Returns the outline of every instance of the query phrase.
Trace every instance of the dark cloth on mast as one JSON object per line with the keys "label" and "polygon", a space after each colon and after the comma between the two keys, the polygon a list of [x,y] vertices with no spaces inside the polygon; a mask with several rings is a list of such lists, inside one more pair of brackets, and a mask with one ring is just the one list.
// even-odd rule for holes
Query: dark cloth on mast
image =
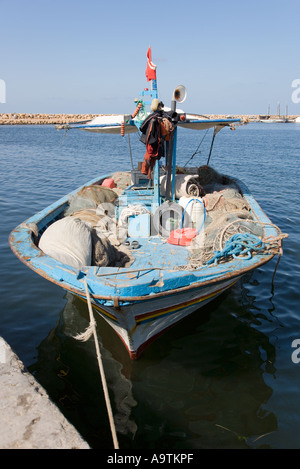
{"label": "dark cloth on mast", "polygon": [[165,155],[165,142],[167,134],[165,127],[163,123],[163,119],[168,119],[171,123],[171,119],[168,113],[162,110],[158,110],[150,114],[143,122],[140,127],[141,134],[140,141],[146,145],[146,151],[143,162],[141,172],[147,175],[150,180],[151,176],[151,173],[157,159],[159,159]]}
{"label": "dark cloth on mast", "polygon": [[161,129],[159,120],[156,116],[152,116],[152,118],[144,125],[143,130],[139,129],[142,131],[141,141],[146,144],[146,151],[142,165],[141,172],[147,175],[148,179],[152,178],[151,177],[152,170],[155,165],[156,160],[161,158],[164,154],[164,142],[161,136]]}

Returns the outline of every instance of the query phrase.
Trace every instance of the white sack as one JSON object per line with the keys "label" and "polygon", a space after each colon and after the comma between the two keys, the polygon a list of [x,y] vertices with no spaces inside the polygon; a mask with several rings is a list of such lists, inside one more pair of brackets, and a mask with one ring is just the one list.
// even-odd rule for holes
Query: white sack
{"label": "white sack", "polygon": [[65,217],[55,222],[47,228],[42,235],[39,243],[39,247],[44,253],[61,262],[76,268],[80,268],[83,266],[91,265],[92,247],[91,228],[79,219],[74,217]]}

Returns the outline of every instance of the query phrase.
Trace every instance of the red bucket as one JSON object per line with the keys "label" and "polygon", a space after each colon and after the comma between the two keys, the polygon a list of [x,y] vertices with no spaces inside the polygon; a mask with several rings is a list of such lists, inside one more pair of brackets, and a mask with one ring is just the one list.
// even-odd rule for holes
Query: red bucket
{"label": "red bucket", "polygon": [[178,229],[174,230],[170,233],[170,237],[167,239],[168,243],[176,245],[187,246],[191,244],[191,240],[197,235],[197,230],[193,228],[181,228],[183,229]]}

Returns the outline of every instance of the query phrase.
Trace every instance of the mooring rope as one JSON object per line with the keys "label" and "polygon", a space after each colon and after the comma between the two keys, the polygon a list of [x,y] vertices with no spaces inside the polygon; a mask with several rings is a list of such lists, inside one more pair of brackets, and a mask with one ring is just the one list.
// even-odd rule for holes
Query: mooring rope
{"label": "mooring rope", "polygon": [[104,368],[103,366],[99,344],[96,331],[96,322],[94,318],[90,296],[87,283],[86,278],[84,278],[84,282],[89,313],[90,319],[90,324],[84,333],[76,335],[75,339],[83,341],[87,341],[93,333],[98,363],[106,404],[110,425],[114,447],[115,449],[119,449],[115,426],[113,417],[111,405],[106,381]]}

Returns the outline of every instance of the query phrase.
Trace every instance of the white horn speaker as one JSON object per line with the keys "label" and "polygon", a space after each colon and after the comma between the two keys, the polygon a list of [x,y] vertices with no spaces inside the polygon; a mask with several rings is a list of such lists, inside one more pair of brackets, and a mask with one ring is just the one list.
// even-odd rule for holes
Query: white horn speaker
{"label": "white horn speaker", "polygon": [[186,88],[182,85],[178,85],[180,86],[177,86],[173,93],[173,100],[174,100],[179,103],[181,103],[185,101],[187,94]]}

